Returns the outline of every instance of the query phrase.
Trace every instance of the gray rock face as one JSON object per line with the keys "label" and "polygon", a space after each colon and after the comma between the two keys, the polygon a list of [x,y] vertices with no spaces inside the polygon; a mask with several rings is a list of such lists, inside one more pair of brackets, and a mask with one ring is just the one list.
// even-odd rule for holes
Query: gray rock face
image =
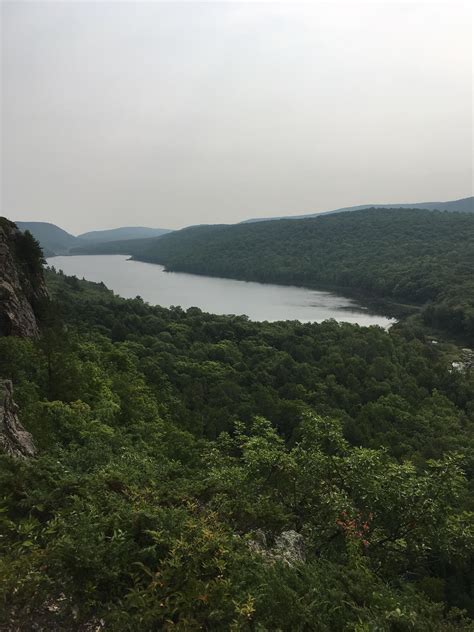
{"label": "gray rock face", "polygon": [[38,335],[38,326],[35,314],[35,307],[48,296],[42,272],[30,272],[24,262],[15,255],[15,244],[22,236],[15,224],[3,218],[0,218],[0,336],[9,336],[34,337]]}
{"label": "gray rock face", "polygon": [[36,453],[36,449],[31,434],[24,429],[18,418],[18,408],[13,399],[13,386],[11,380],[0,380],[0,449],[11,456],[19,458],[26,458],[33,457]]}
{"label": "gray rock face", "polygon": [[[14,223],[0,216],[0,336],[36,337],[39,333],[35,311],[48,296],[42,269],[42,255],[37,243],[27,234],[23,235]],[[13,386],[10,380],[0,379],[0,450],[14,457],[27,458],[34,456],[36,451],[31,434],[26,431],[18,419],[18,408],[13,399]]]}
{"label": "gray rock face", "polygon": [[302,535],[293,530],[289,530],[281,533],[275,540],[275,544],[273,548],[273,555],[290,566],[292,566],[296,563],[301,563],[305,561],[304,539]]}
{"label": "gray rock face", "polygon": [[267,541],[265,533],[259,529],[252,534],[252,538],[248,543],[250,549],[255,552],[263,556],[270,564],[279,561],[291,566],[305,561],[305,556],[304,539],[302,535],[293,530],[283,531],[280,535],[276,537],[272,547],[268,547]]}

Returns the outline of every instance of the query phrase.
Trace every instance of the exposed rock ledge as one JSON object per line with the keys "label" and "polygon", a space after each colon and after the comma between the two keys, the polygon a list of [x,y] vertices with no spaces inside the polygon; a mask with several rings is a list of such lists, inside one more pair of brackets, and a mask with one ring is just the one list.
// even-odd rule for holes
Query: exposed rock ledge
{"label": "exposed rock ledge", "polygon": [[18,408],[13,399],[13,386],[11,380],[0,380],[0,449],[13,457],[22,458],[26,458],[33,457],[36,453],[36,449],[31,434],[24,429],[17,416]]}

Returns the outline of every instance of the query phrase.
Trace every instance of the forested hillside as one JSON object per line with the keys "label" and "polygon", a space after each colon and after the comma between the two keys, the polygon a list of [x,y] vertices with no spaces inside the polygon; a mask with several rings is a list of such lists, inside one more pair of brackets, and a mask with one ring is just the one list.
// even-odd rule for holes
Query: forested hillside
{"label": "forested hillside", "polygon": [[301,285],[318,288],[336,288],[395,303],[408,303],[424,307],[423,316],[426,323],[462,337],[469,343],[474,342],[474,215],[406,209],[371,209],[297,221],[287,220],[235,225],[198,226],[171,233],[146,246],[129,244],[129,250],[136,259],[163,264],[171,270],[265,282]]}
{"label": "forested hillside", "polygon": [[31,461],[1,457],[0,615],[6,629],[75,630],[318,630],[469,631],[473,625],[457,608],[474,613],[473,574],[474,525],[472,519],[474,384],[470,371],[451,371],[452,348],[425,343],[421,333],[407,325],[390,332],[345,324],[254,323],[243,317],[214,316],[197,310],[166,309],[116,297],[103,286],[49,272],[48,281],[53,300],[40,339],[0,338],[0,375],[12,377],[23,422],[34,438],[40,455]]}
{"label": "forested hillside", "polygon": [[73,247],[70,252],[71,255],[108,254],[129,254],[133,251],[140,251],[145,250],[155,243],[156,237],[154,238],[147,237],[142,239],[122,239],[103,242],[84,244]]}

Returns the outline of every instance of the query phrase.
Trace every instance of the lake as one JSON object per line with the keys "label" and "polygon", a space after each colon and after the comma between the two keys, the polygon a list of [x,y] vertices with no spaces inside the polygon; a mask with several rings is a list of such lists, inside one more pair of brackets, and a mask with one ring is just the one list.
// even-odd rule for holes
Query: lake
{"label": "lake", "polygon": [[180,306],[184,309],[195,306],[207,312],[218,314],[244,314],[254,321],[298,320],[302,322],[319,322],[330,319],[363,325],[378,325],[387,329],[394,321],[381,315],[373,314],[353,300],[329,292],[312,290],[298,287],[256,283],[173,272],[165,272],[163,266],[128,260],[126,255],[53,256],[47,260],[48,264],[65,273],[96,282],[104,282],[107,287],[122,297],[129,298],[140,296],[148,303],[165,307]]}

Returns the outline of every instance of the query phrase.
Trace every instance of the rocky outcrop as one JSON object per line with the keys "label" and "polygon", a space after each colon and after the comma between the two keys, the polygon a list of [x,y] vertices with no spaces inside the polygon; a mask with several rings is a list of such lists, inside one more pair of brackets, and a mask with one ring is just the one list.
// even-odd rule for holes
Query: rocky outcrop
{"label": "rocky outcrop", "polygon": [[0,450],[14,457],[21,458],[33,457],[36,453],[36,449],[31,434],[24,429],[18,418],[18,408],[13,399],[13,388],[11,380],[0,380]]}
{"label": "rocky outcrop", "polygon": [[458,361],[453,361],[451,365],[451,372],[467,373],[474,370],[474,351],[469,348],[463,348],[460,352],[460,357]]}
{"label": "rocky outcrop", "polygon": [[259,529],[253,533],[248,543],[250,549],[255,552],[263,556],[269,563],[273,563],[277,561],[282,562],[291,567],[299,563],[303,563],[306,557],[305,553],[304,540],[302,535],[293,530],[284,531],[276,537],[273,546],[268,546],[266,536],[262,530]]}
{"label": "rocky outcrop", "polygon": [[22,233],[15,224],[4,218],[0,218],[0,336],[10,336],[33,337],[38,335],[37,313],[42,303],[46,300],[48,295],[42,271],[42,254],[38,245],[30,235]]}
{"label": "rocky outcrop", "polygon": [[[37,315],[42,305],[47,299],[48,295],[43,275],[43,256],[39,245],[30,233],[22,233],[13,222],[0,217],[0,336],[36,337],[39,333]],[[34,456],[36,452],[32,437],[21,424],[18,418],[18,408],[13,399],[13,385],[9,379],[0,379],[0,450],[14,457],[25,458]]]}

